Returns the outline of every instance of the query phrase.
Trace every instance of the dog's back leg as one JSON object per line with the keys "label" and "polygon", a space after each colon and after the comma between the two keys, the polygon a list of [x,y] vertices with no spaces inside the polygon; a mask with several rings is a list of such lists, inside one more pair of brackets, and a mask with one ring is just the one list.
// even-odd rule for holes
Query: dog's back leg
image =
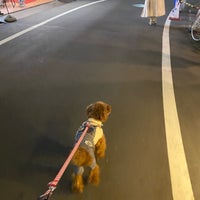
{"label": "dog's back leg", "polygon": [[84,167],[74,166],[75,170],[75,173],[73,173],[72,178],[72,191],[78,193],[82,193],[84,188],[83,178],[82,174],[83,176],[84,171]]}
{"label": "dog's back leg", "polygon": [[97,186],[99,184],[100,180],[100,170],[98,165],[96,165],[95,168],[91,169],[88,179],[88,183],[90,183]]}

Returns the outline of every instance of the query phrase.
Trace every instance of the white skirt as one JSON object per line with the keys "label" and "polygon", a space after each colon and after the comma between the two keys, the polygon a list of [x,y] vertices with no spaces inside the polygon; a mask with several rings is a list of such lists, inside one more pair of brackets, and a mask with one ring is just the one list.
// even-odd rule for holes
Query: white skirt
{"label": "white skirt", "polygon": [[145,0],[144,8],[143,9],[141,15],[141,17],[157,17],[165,15],[165,4],[164,0]]}

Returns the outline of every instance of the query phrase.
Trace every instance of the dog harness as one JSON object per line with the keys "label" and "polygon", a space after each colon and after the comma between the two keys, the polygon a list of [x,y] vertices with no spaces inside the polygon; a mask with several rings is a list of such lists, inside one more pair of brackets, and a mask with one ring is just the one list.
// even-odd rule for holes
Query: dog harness
{"label": "dog harness", "polygon": [[[91,147],[93,150],[95,146],[93,140],[94,142],[95,131],[96,127],[95,126],[91,126],[91,124],[85,136],[80,145],[80,147],[86,148],[88,151]],[[80,127],[77,132],[75,138],[75,142],[77,142],[85,129],[86,125],[87,122],[84,122]]]}
{"label": "dog harness", "polygon": [[93,149],[94,151],[95,146],[99,139],[103,136],[103,132],[102,127],[103,126],[101,122],[92,118],[89,118],[87,121],[83,122],[79,129],[77,130],[75,138],[75,142],[77,142],[80,137],[85,129],[88,122],[90,125],[90,126],[85,136],[80,145],[80,147],[86,148],[86,149],[90,151],[89,149]]}
{"label": "dog harness", "polygon": [[[92,118],[89,118],[88,121],[83,122],[79,129],[77,131],[75,137],[75,142],[77,142],[85,129],[87,124],[89,123],[90,125],[87,132],[85,136],[80,144],[80,148],[81,147],[87,150],[90,155],[92,159],[92,163],[89,167],[92,169],[94,169],[96,166],[96,160],[94,152],[96,143],[97,143],[99,139],[103,136],[103,132],[102,127],[103,126],[101,122],[96,120]],[[81,166],[76,166],[75,168],[76,174],[82,174],[84,170],[85,169]]]}

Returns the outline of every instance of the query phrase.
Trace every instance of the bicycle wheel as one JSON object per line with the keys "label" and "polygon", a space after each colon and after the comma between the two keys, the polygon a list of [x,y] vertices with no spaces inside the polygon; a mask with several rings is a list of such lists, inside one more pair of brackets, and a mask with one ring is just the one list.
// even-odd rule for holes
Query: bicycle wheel
{"label": "bicycle wheel", "polygon": [[198,29],[194,29],[192,25],[191,30],[191,35],[193,39],[193,40],[198,41],[200,41],[200,30]]}
{"label": "bicycle wheel", "polygon": [[193,40],[198,41],[200,41],[200,15],[198,15],[198,16],[194,22],[191,27],[191,35],[193,39]]}

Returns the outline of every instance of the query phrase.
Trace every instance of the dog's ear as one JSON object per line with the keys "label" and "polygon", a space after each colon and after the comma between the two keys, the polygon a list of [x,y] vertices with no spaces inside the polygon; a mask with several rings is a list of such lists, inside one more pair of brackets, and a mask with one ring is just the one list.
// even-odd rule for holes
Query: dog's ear
{"label": "dog's ear", "polygon": [[110,115],[111,111],[112,110],[111,105],[107,104],[105,104],[105,109],[106,115]]}
{"label": "dog's ear", "polygon": [[93,116],[94,108],[94,104],[89,104],[91,105],[87,106],[86,110],[86,114],[88,118],[92,118]]}

